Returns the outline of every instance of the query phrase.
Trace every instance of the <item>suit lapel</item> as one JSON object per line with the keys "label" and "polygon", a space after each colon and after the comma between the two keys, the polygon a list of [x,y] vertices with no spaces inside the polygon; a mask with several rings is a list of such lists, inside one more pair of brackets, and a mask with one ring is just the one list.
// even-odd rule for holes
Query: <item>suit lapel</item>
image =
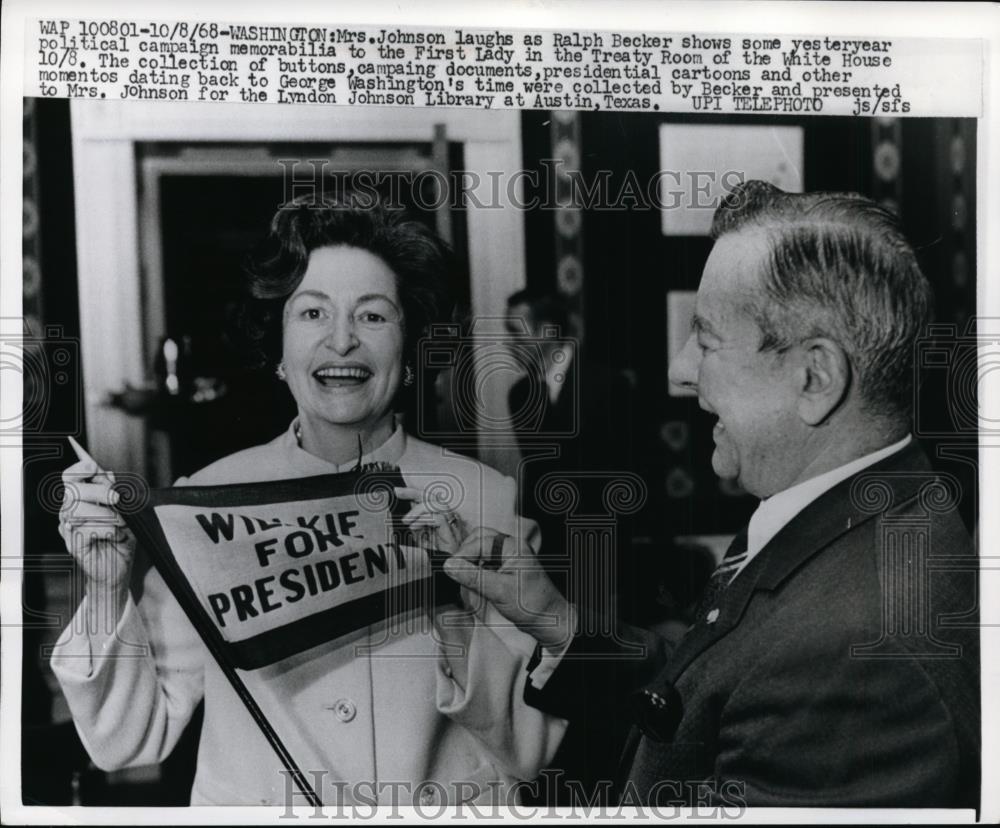
{"label": "suit lapel", "polygon": [[679,644],[668,666],[655,683],[675,683],[695,658],[737,626],[755,592],[774,590],[805,562],[846,533],[855,530],[874,517],[911,499],[928,482],[929,462],[915,440],[899,452],[841,482],[808,505],[777,533],[723,592],[716,608],[718,612],[711,624],[706,617],[697,619]]}

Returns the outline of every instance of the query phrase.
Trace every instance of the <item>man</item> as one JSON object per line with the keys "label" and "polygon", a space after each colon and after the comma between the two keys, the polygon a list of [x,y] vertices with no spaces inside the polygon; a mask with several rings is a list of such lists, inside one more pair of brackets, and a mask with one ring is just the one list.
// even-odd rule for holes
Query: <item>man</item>
{"label": "man", "polygon": [[[531,704],[573,720],[592,722],[628,711],[634,725],[622,758],[622,796],[660,804],[710,801],[763,806],[908,806],[977,807],[979,792],[978,637],[974,548],[955,510],[958,495],[946,477],[936,476],[910,433],[913,346],[930,313],[931,290],[891,215],[861,196],[831,193],[791,195],[752,180],[729,194],[713,218],[714,245],[699,286],[692,335],[670,367],[670,381],[696,391],[701,407],[716,419],[712,465],[719,476],[735,479],[762,502],[711,579],[692,627],[675,648],[645,631],[598,623],[563,600],[517,542],[504,541],[499,571],[456,558],[446,567],[458,582],[477,590],[540,644],[524,693]],[[471,535],[459,554],[470,560],[497,546],[484,528]]]}
{"label": "man", "polygon": [[[547,295],[523,289],[509,296],[507,302],[508,321],[506,326],[514,349],[527,340],[536,350],[528,352],[532,357],[537,353],[538,359],[527,358],[525,366],[527,374],[512,386],[510,393],[510,406],[512,414],[530,411],[534,422],[542,414],[542,424],[532,423],[534,430],[561,433],[572,430],[574,414],[560,410],[573,398],[571,389],[567,392],[573,377],[572,365],[575,354],[574,328],[566,300],[557,294]],[[535,397],[539,397],[547,404],[538,406]],[[548,418],[554,418],[554,422],[549,425]]]}
{"label": "man", "polygon": [[570,315],[566,302],[557,295],[545,295],[522,290],[509,296],[507,330],[510,336],[510,348],[526,372],[512,385],[508,397],[512,428],[522,456],[522,465],[519,472],[520,513],[538,522],[544,533],[553,516],[539,505],[536,489],[541,478],[548,472],[579,466],[580,448],[577,429],[576,352]]}

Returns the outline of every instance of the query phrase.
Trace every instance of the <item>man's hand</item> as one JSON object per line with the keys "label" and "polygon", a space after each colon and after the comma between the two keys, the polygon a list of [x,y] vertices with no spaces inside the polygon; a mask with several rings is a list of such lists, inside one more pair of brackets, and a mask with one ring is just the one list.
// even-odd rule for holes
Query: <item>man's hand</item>
{"label": "man's hand", "polygon": [[[444,570],[454,581],[484,597],[507,619],[547,648],[556,649],[564,645],[574,632],[570,627],[573,616],[570,605],[552,582],[528,545],[516,542],[514,538],[481,526],[469,534],[452,558],[445,562]],[[499,548],[499,561],[492,553]]]}
{"label": "man's hand", "polygon": [[433,501],[426,501],[424,491],[409,487],[394,487],[396,498],[410,502],[414,505],[402,519],[402,523],[408,528],[429,548],[434,548],[452,555],[456,553],[466,535],[466,525],[458,514]]}

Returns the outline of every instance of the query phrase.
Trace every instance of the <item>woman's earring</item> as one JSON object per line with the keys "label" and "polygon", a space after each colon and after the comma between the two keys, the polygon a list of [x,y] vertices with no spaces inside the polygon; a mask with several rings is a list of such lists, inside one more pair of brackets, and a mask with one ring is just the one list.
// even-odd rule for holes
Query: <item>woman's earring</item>
{"label": "woman's earring", "polygon": [[275,370],[275,374],[279,380],[284,381],[286,380],[286,374],[285,367],[283,361],[278,363]]}
{"label": "woman's earring", "polygon": [[412,386],[415,380],[415,372],[411,365],[408,363],[404,366],[403,385],[407,387]]}

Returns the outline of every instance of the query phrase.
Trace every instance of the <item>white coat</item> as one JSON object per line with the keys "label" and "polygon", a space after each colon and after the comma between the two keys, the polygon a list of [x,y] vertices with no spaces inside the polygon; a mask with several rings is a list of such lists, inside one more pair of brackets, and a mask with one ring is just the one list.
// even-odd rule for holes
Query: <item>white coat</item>
{"label": "white coat", "polygon": [[[476,624],[450,628],[421,610],[320,646],[267,668],[242,674],[269,719],[325,803],[408,803],[504,802],[516,780],[532,779],[552,758],[566,724],[525,705],[521,696],[533,640],[506,624],[490,609],[476,614]],[[114,635],[72,633],[86,626],[74,618],[56,648],[51,660],[82,740],[94,763],[104,769],[156,763],[168,756],[202,697],[206,706],[191,804],[280,805],[305,802],[156,570],[149,570],[139,600],[129,599]],[[483,464],[412,438],[398,428],[385,444],[362,460],[396,462],[408,484],[420,488],[437,483],[460,489],[456,510],[469,527],[483,525],[511,533],[526,533],[537,547],[536,526],[515,516],[515,482]],[[177,484],[204,485],[296,478],[347,470],[302,451],[294,436],[293,427],[269,443],[229,455]]]}

